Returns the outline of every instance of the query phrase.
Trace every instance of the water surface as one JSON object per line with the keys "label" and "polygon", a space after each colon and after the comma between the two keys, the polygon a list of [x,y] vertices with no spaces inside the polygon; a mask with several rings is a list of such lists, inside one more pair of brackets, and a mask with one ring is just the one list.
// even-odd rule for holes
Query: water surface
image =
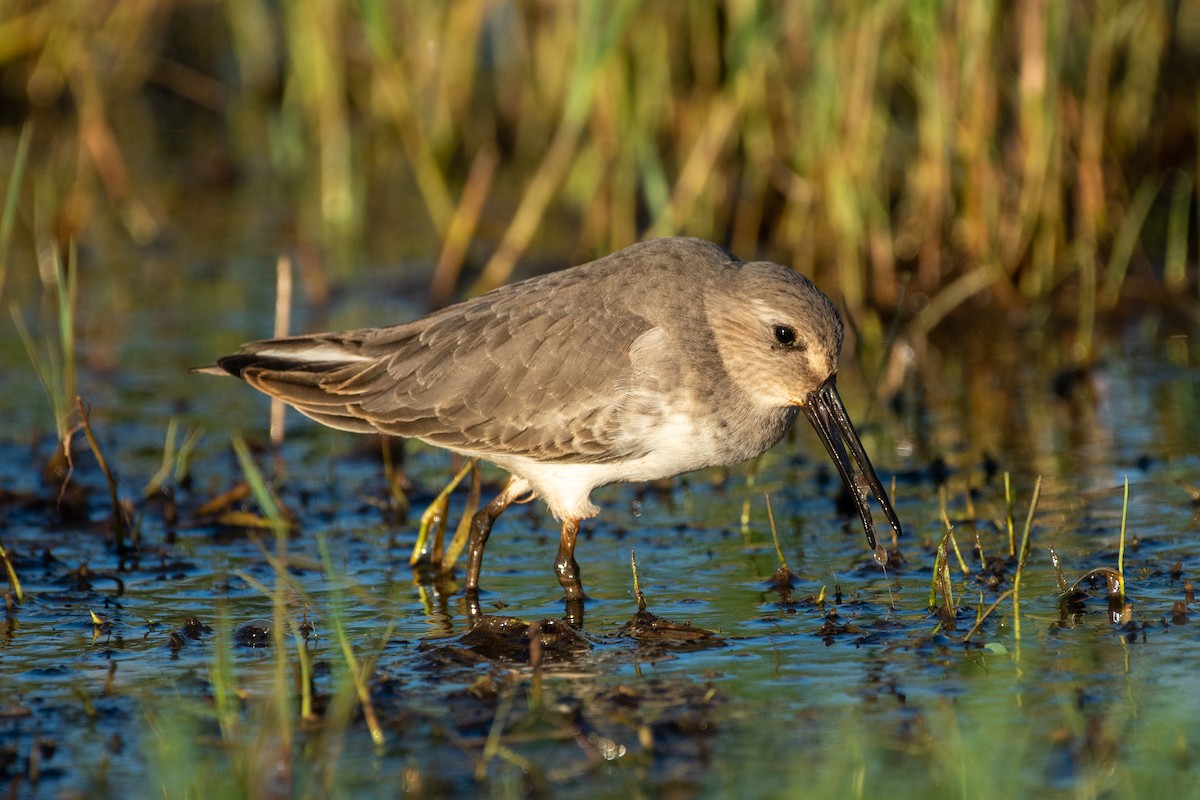
{"label": "water surface", "polygon": [[[88,494],[72,519],[39,472],[53,449],[51,412],[18,341],[0,348],[6,390],[0,398],[0,537],[29,597],[8,606],[0,647],[0,774],[20,796],[177,796],[197,787],[266,795],[525,794],[559,789],[603,797],[642,793],[678,796],[977,796],[999,783],[1008,793],[1129,796],[1200,789],[1193,752],[1200,725],[1191,666],[1198,652],[1190,588],[1196,561],[1197,377],[1190,327],[1153,313],[1105,332],[1090,368],[1076,375],[1066,343],[1037,331],[978,325],[912,347],[911,371],[873,403],[873,373],[848,350],[838,385],[906,528],[899,559],[885,572],[870,559],[856,518],[838,510],[836,474],[805,424],[751,468],[700,472],[661,485],[608,487],[594,494],[604,513],[586,525],[577,553],[589,599],[580,648],[548,649],[535,679],[522,638],[511,653],[472,644],[462,593],[416,582],[408,563],[418,515],[456,467],[448,454],[418,445],[408,447],[410,520],[391,522],[378,506],[387,491],[376,444],[290,417],[288,440],[278,457],[260,451],[259,464],[300,524],[288,541],[284,619],[308,623],[319,721],[281,727],[269,721],[278,652],[227,640],[234,628],[275,614],[272,534],[225,528],[197,515],[200,506],[241,479],[229,434],[262,442],[267,403],[243,384],[185,372],[269,330],[272,262],[192,262],[179,273],[80,294],[81,394],[139,528],[139,551],[117,554],[104,481],[85,445],[76,449],[74,479]],[[551,571],[558,528],[543,506],[513,507],[498,523],[483,565],[483,612],[537,623],[562,617],[563,604]],[[397,321],[420,314],[420,289],[383,264],[342,287],[322,314],[302,309],[297,328],[335,328]],[[1098,567],[1118,567],[1124,480],[1130,488],[1124,563],[1131,613],[1113,624],[1101,580],[1066,614],[1048,551],[1055,549],[1069,583]],[[140,495],[157,468],[170,418],[201,433],[186,482],[170,482],[179,517]],[[964,644],[975,617],[1012,586],[1016,561],[1009,560],[1004,473],[1009,475],[1018,539],[1037,478],[1043,482],[1020,592],[1020,636],[1008,596]],[[954,624],[929,612],[934,552],[943,535],[942,494],[969,572],[950,571],[959,612]],[[709,639],[640,640],[621,632],[637,609],[630,566],[633,551],[650,613],[717,634]],[[385,741],[373,744],[356,702],[340,707],[346,660],[338,622],[365,672]],[[783,554],[796,579],[788,600],[771,584],[778,564],[763,494],[771,497]],[[222,728],[219,700],[225,655],[235,676],[238,730]],[[294,688],[297,642],[287,633],[284,674]],[[497,490],[503,475],[487,468],[484,492]],[[991,586],[982,564],[999,557]],[[452,525],[465,500],[455,494]]]}

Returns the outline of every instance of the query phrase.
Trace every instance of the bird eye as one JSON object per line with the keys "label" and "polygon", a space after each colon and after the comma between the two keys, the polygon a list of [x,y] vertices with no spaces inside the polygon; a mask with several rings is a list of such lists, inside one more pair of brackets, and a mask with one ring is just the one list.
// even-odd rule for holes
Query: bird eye
{"label": "bird eye", "polygon": [[792,327],[783,325],[776,325],[773,329],[773,334],[776,341],[781,345],[785,347],[790,347],[794,345],[796,341],[796,332]]}

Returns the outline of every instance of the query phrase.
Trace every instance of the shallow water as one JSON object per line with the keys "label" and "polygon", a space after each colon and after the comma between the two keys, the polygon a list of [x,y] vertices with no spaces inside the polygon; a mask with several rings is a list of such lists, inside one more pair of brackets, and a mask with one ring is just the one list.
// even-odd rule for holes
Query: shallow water
{"label": "shallow water", "polygon": [[[1047,336],[986,326],[913,349],[913,369],[894,395],[870,406],[863,366],[848,352],[838,384],[905,526],[900,562],[885,572],[869,556],[857,520],[838,512],[836,476],[806,424],[759,461],[751,488],[748,468],[698,473],[656,487],[607,487],[593,497],[604,510],[582,533],[578,553],[588,597],[582,649],[546,650],[539,703],[525,638],[507,650],[472,644],[463,596],[417,583],[408,565],[418,515],[455,468],[448,454],[411,445],[406,466],[414,512],[404,524],[390,524],[375,502],[387,492],[374,446],[292,418],[281,457],[259,457],[281,498],[301,523],[287,544],[286,618],[308,622],[321,722],[291,727],[292,746],[280,747],[269,715],[274,648],[224,643],[221,632],[274,615],[271,535],[221,528],[195,512],[242,474],[227,442],[231,431],[261,438],[267,404],[242,384],[184,371],[266,331],[270,271],[194,266],[196,272],[127,289],[116,331],[102,297],[81,304],[81,392],[93,407],[91,421],[137,512],[141,552],[122,560],[114,551],[105,484],[86,445],[77,450],[74,479],[88,489],[83,519],[68,521],[38,474],[53,445],[48,408],[18,342],[3,344],[0,452],[2,537],[29,598],[8,608],[0,648],[0,776],[21,796],[183,794],[198,787],[258,795],[526,794],[559,789],[592,795],[751,796],[975,796],[998,784],[1019,793],[1138,796],[1157,789],[1184,795],[1200,788],[1193,752],[1200,735],[1192,665],[1199,650],[1187,587],[1197,563],[1196,508],[1187,488],[1200,483],[1197,359],[1189,327],[1151,313],[1104,336],[1094,368],[1067,381],[1067,344]],[[561,618],[564,608],[550,568],[558,531],[543,506],[513,507],[498,524],[483,565],[483,613],[534,622]],[[418,313],[409,289],[379,273],[343,287],[327,314],[299,320],[297,329],[394,322]],[[963,644],[977,613],[1013,585],[1014,564],[1002,566],[998,586],[986,586],[972,548],[977,532],[984,559],[1008,554],[1004,473],[1010,474],[1018,541],[1036,479],[1044,480],[1020,592],[1020,637],[1010,597]],[[1130,485],[1125,566],[1131,621],[1112,624],[1101,580],[1075,615],[1061,612],[1050,547],[1071,583],[1095,567],[1117,568],[1124,478]],[[139,493],[158,466],[170,417],[203,430],[186,485],[173,485],[180,518],[173,524]],[[939,483],[969,572],[951,571],[959,611],[955,629],[928,612],[935,550],[943,532]],[[367,675],[385,743],[375,746],[357,709],[340,707],[346,660],[335,629],[340,622]],[[630,552],[651,614],[716,633],[712,638],[637,639],[620,631],[636,612]],[[241,728],[222,731],[217,700],[221,658],[231,652]],[[790,603],[770,584],[778,566],[763,495],[769,492],[785,559],[796,577]],[[298,667],[290,631],[286,674]],[[484,495],[503,477],[488,468]]]}

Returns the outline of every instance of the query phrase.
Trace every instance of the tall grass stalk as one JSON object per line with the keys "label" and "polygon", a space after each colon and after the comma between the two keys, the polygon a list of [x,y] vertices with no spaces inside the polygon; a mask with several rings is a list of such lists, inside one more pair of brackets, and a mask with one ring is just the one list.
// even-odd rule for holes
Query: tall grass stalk
{"label": "tall grass stalk", "polygon": [[484,209],[484,204],[490,192],[500,156],[497,147],[492,143],[485,143],[474,157],[461,196],[442,238],[441,249],[430,285],[430,310],[440,309],[451,300],[465,261],[467,250]]}
{"label": "tall grass stalk", "polygon": [[106,481],[111,507],[115,546],[118,553],[122,553],[126,550],[125,539],[132,534],[132,547],[136,550],[139,546],[137,526],[129,519],[119,497],[118,483],[115,475],[110,468],[91,426],[88,409],[82,398],[76,397],[75,402],[81,428]]}
{"label": "tall grass stalk", "polygon": [[16,603],[19,605],[24,603],[25,595],[18,575],[8,552],[0,541],[0,562],[3,562],[5,573],[14,597]]}
{"label": "tall grass stalk", "polygon": [[[290,573],[287,541],[289,523],[279,503],[267,485],[243,440],[236,436],[231,440],[246,482],[275,535],[275,551],[267,557],[274,570],[274,586],[262,585],[249,574],[237,574],[272,600],[272,676],[268,697],[270,736],[265,729],[256,734],[256,751],[243,756],[248,764],[267,757],[280,766],[279,780],[289,784],[295,780],[293,772],[301,767],[293,761],[296,720],[316,719],[313,692],[314,669],[307,632],[298,625],[290,609],[306,595]],[[345,601],[325,537],[318,536],[317,545],[328,580],[336,586],[323,613],[336,642],[339,658],[335,662],[335,693],[328,703],[321,729],[321,759],[304,767],[327,787],[334,785],[336,759],[354,707],[360,707],[373,743],[381,747],[385,742],[383,730],[370,698],[369,682],[378,654],[361,658],[352,643],[345,616]],[[290,662],[285,635],[289,630],[296,653],[295,675],[290,677]],[[389,641],[396,622],[393,616],[379,636],[382,642]],[[219,660],[214,669],[220,679],[233,668]],[[236,734],[237,720],[227,720],[223,729]]]}
{"label": "tall grass stalk", "polygon": [[281,131],[293,138],[288,167],[290,171],[309,170],[315,175],[307,208],[314,229],[320,231],[335,267],[344,272],[350,265],[350,249],[362,227],[363,187],[354,168],[354,158],[360,144],[353,135],[346,91],[351,65],[343,46],[344,4],[338,0],[286,0],[280,4],[283,31],[288,44]]}
{"label": "tall grass stalk", "polygon": [[7,272],[9,247],[20,200],[20,193],[28,160],[33,130],[32,123],[27,121],[22,127],[10,169],[2,209],[0,209],[0,299],[3,298]]}
{"label": "tall grass stalk", "polygon": [[753,491],[762,456],[757,456],[750,461],[746,471],[745,487],[746,495],[743,501],[740,518],[740,528],[743,536],[748,536],[751,532],[750,525]]}
{"label": "tall grass stalk", "polygon": [[787,563],[780,542],[771,502],[769,494],[764,493],[764,497],[767,510],[769,525],[772,535],[773,541],[780,567],[780,571],[785,573],[789,571]]}
{"label": "tall grass stalk", "polygon": [[[1109,308],[1117,303],[1136,248],[1154,201],[1161,191],[1163,181],[1157,176],[1148,176],[1141,181],[1119,226],[1112,245],[1106,272],[1103,290],[1103,301]],[[1171,239],[1168,235],[1167,248],[1171,247]]]}
{"label": "tall grass stalk", "polygon": [[244,479],[270,528],[278,534],[286,534],[290,525],[276,496],[268,486],[260,471],[255,463],[249,447],[241,436],[235,435],[230,439]]}
{"label": "tall grass stalk", "polygon": [[471,482],[465,504],[454,535],[441,560],[441,574],[446,575],[450,574],[468,541],[473,518],[479,508],[482,488],[481,479],[481,472],[477,459],[471,459]]}
{"label": "tall grass stalk", "polygon": [[418,535],[409,560],[410,566],[414,566],[424,560],[429,549],[429,537],[433,537],[432,551],[428,553],[428,560],[439,566],[443,565],[444,551],[444,536],[449,509],[449,498],[462,480],[469,474],[478,470],[477,459],[469,458],[463,466],[430,503],[422,514]]}
{"label": "tall grass stalk", "polygon": [[1008,554],[1011,558],[1016,553],[1015,542],[1013,499],[1011,488],[1010,473],[1005,471],[1004,476],[1005,498],[1006,513],[1005,518],[1008,542]]}
{"label": "tall grass stalk", "polygon": [[248,778],[248,765],[243,756],[244,750],[241,746],[241,701],[239,694],[237,674],[233,653],[232,626],[227,608],[222,602],[217,605],[217,617],[208,674],[212,697],[213,710],[222,740],[226,744],[237,783],[244,786]]}
{"label": "tall grass stalk", "polygon": [[1029,539],[1033,520],[1040,498],[1042,480],[1040,475],[1036,480],[1027,517],[1023,529],[1018,561],[1013,580],[1012,594],[1013,606],[1013,622],[1015,649],[1015,659],[1019,664],[1021,635],[1020,618],[1020,586],[1026,561],[1030,547]]}
{"label": "tall grass stalk", "polygon": [[202,434],[199,428],[194,427],[188,430],[181,445],[177,443],[178,433],[178,418],[174,415],[169,419],[164,439],[162,460],[159,468],[149,480],[142,491],[143,498],[148,498],[165,489],[172,480],[177,483],[186,479],[191,455]]}
{"label": "tall grass stalk", "polygon": [[234,435],[232,442],[240,468],[256,502],[274,534],[275,550],[272,561],[275,575],[274,584],[269,594],[272,600],[271,645],[276,656],[273,662],[271,696],[277,755],[269,762],[278,766],[280,780],[290,784],[292,769],[292,746],[295,734],[293,700],[295,694],[288,682],[285,632],[290,624],[287,599],[287,591],[290,580],[287,572],[289,523],[274,495],[269,489],[244,440]]}
{"label": "tall grass stalk", "polygon": [[1195,189],[1196,180],[1186,172],[1175,172],[1171,196],[1166,239],[1166,249],[1163,272],[1165,284],[1172,293],[1180,294],[1185,291],[1187,282],[1187,261],[1189,230],[1189,211],[1196,197]]}
{"label": "tall grass stalk", "polygon": [[[419,112],[421,75],[406,62],[404,48],[397,48],[393,28],[395,21],[389,17],[387,4],[363,1],[360,5],[364,34],[374,66],[374,88],[380,101],[381,111],[397,134],[398,141],[412,170],[414,180],[428,216],[438,237],[446,238],[454,215],[454,205],[444,165],[439,162],[429,118]],[[436,31],[435,15],[414,14],[418,19],[415,27],[420,28],[427,42],[432,41],[455,54],[467,53],[470,48],[461,48],[461,42],[449,41],[449,31]],[[476,15],[483,13],[480,3],[460,3],[460,8],[468,8]],[[464,65],[467,71],[474,71],[473,64]]]}
{"label": "tall grass stalk", "polygon": [[[385,743],[385,738],[371,699],[368,681],[374,664],[374,659],[369,659],[367,663],[360,666],[349,636],[341,610],[340,594],[335,592],[329,618],[343,658],[347,678],[352,686],[360,706],[372,740],[376,747],[382,747]],[[323,563],[328,573],[333,574],[332,563],[325,538],[319,536],[317,542]],[[393,617],[380,639],[386,642],[389,638],[396,622]]]}
{"label": "tall grass stalk", "polygon": [[545,216],[547,208],[574,161],[584,129],[600,70],[621,39],[624,29],[637,5],[636,0],[618,0],[615,4],[602,0],[586,0],[580,4],[580,15],[575,44],[576,54],[563,100],[562,114],[540,164],[530,178],[510,223],[494,254],[485,265],[473,291],[482,292],[507,282],[518,260],[524,253]]}
{"label": "tall grass stalk", "polygon": [[71,243],[65,268],[57,248],[52,255],[53,270],[52,275],[57,323],[57,341],[45,340],[40,348],[26,325],[16,304],[10,306],[11,315],[36,375],[52,404],[58,441],[64,447],[70,434],[76,387],[75,327],[78,290],[78,275],[75,244]]}
{"label": "tall grass stalk", "polygon": [[1119,544],[1118,557],[1118,602],[1123,608],[1125,599],[1125,580],[1124,561],[1126,537],[1126,529],[1129,499],[1129,485],[1128,474],[1124,479],[1124,487]]}
{"label": "tall grass stalk", "polygon": [[[388,489],[387,508],[393,521],[402,522],[406,520],[410,509],[410,504],[404,488],[404,474],[402,469],[404,448],[404,440],[381,435],[380,440],[381,459],[383,466],[383,473]],[[401,454],[401,463],[397,464],[393,451],[394,443]]]}
{"label": "tall grass stalk", "polygon": [[[286,255],[280,255],[276,262],[276,291],[273,336],[279,338],[286,337],[290,331],[293,288],[293,270],[291,258]],[[284,442],[286,416],[284,403],[278,398],[272,397],[270,405],[269,437],[273,447],[280,448]]]}
{"label": "tall grass stalk", "polygon": [[159,468],[147,483],[142,492],[144,498],[150,497],[160,492],[170,478],[176,455],[176,444],[178,421],[177,417],[172,415],[168,422],[166,433],[165,432],[162,462]]}
{"label": "tall grass stalk", "polygon": [[965,577],[970,571],[953,532],[953,526],[948,515],[948,494],[946,486],[942,485],[939,489],[939,497],[940,513],[944,529],[944,535],[943,542],[948,541],[954,552],[961,572]]}

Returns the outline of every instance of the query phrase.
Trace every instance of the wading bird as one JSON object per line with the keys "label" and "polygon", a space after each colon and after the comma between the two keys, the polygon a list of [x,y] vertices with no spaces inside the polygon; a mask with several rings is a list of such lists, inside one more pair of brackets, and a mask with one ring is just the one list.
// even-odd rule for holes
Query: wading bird
{"label": "wading bird", "polygon": [[512,503],[540,496],[563,526],[554,567],[569,604],[582,609],[583,588],[574,554],[580,522],[599,513],[588,497],[594,488],[616,482],[651,481],[706,467],[736,465],[777,444],[801,413],[807,416],[833,460],[858,509],[870,548],[882,558],[867,497],[873,494],[897,536],[901,525],[838,395],[835,383],[844,325],[831,301],[806,278],[783,266],[766,262],[743,263],[720,246],[692,238],[663,238],[637,244],[590,263],[506,286],[402,325],[257,340],[201,371],[233,375],[323,424],[341,430],[408,437],[498,465],[512,476],[499,494],[472,517],[465,591],[476,608],[483,551],[496,518]]}

